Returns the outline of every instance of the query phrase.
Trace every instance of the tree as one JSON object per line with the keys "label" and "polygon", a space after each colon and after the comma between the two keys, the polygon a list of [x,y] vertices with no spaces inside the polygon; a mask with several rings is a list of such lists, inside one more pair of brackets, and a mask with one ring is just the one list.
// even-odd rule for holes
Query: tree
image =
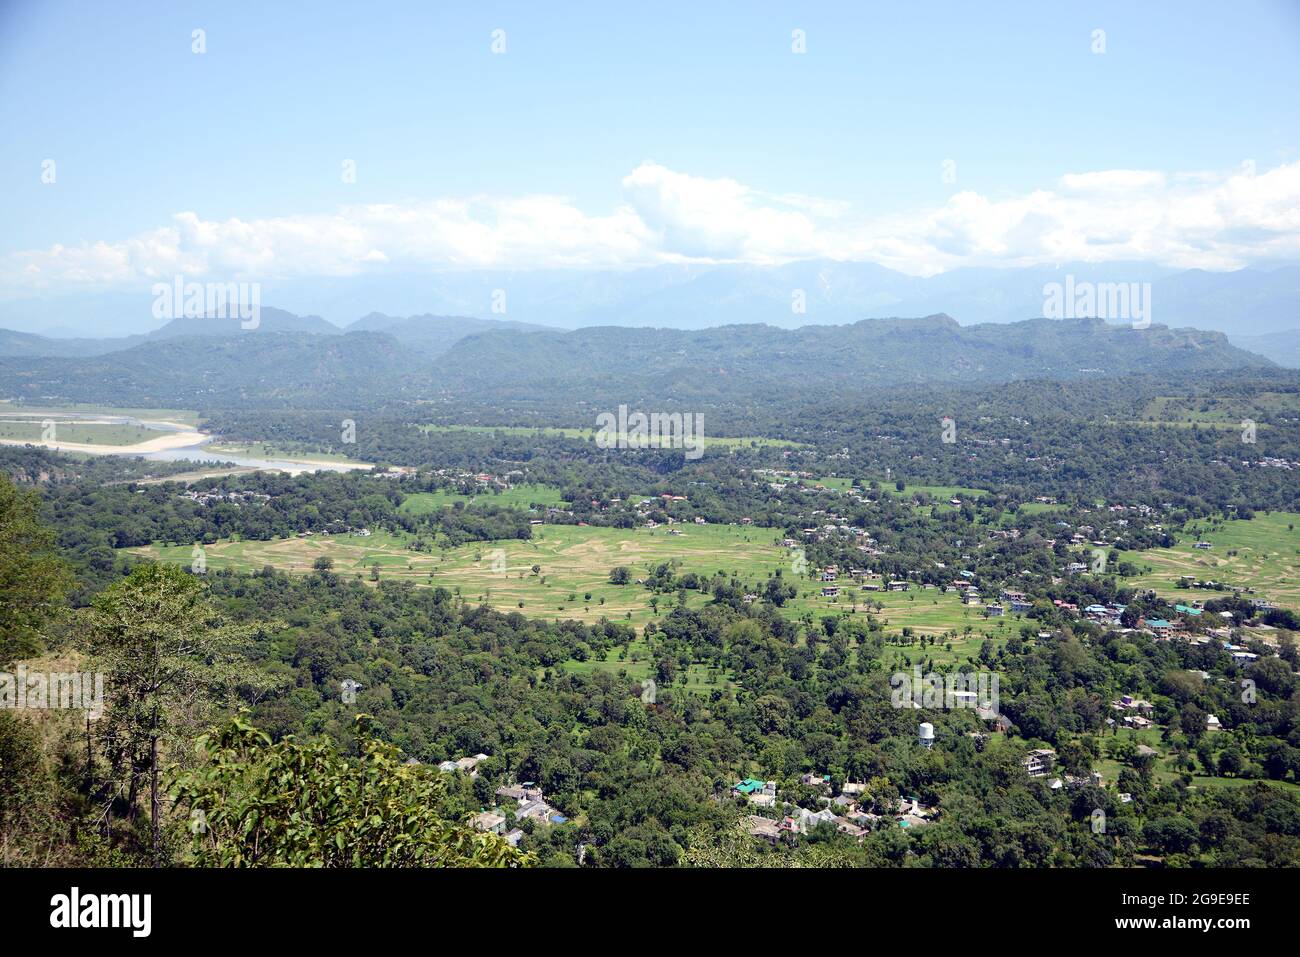
{"label": "tree", "polygon": [[196,865],[230,867],[533,867],[536,859],[511,847],[504,839],[450,819],[445,782],[435,770],[423,765],[405,765],[397,748],[374,738],[370,716],[357,715],[356,725],[361,755],[357,761],[345,758],[328,742],[301,744],[291,736],[277,742],[249,723],[243,711],[223,727],[197,738],[198,765],[178,776],[173,789],[179,802],[190,809],[191,854]]}
{"label": "tree", "polygon": [[270,679],[258,676],[240,653],[253,629],[227,623],[215,610],[201,581],[175,566],[143,564],[95,598],[89,620],[89,645],[97,670],[105,673],[106,703],[104,735],[115,786],[108,792],[111,803],[125,787],[128,819],[135,820],[140,783],[146,771],[150,779],[150,816],[156,865],[161,854],[160,799],[158,788],[159,746],[164,739],[172,742],[208,719],[209,709],[233,697],[241,685],[257,694],[271,686]]}
{"label": "tree", "polygon": [[4,474],[0,473],[0,666],[37,653],[43,648],[38,631],[52,614],[71,583],[71,577],[56,551],[55,535],[39,520],[40,498],[33,492],[20,491]]}
{"label": "tree", "polygon": [[609,579],[610,583],[618,585],[626,585],[630,579],[630,572],[628,568],[624,566],[617,566],[610,570]]}

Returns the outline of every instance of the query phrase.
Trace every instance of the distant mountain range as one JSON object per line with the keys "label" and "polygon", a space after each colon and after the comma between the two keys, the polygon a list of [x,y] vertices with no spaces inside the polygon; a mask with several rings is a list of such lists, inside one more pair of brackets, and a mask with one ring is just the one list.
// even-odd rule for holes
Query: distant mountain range
{"label": "distant mountain range", "polygon": [[530,332],[545,331],[549,327],[515,321],[482,319],[465,316],[441,316],[429,314],[417,315],[404,318],[388,316],[380,313],[370,313],[345,327],[345,332],[382,332],[427,355],[439,355],[467,336],[494,330],[517,332]]}
{"label": "distant mountain range", "polygon": [[383,332],[405,345],[427,356],[440,354],[467,335],[492,329],[506,329],[519,332],[534,331],[547,328],[513,321],[499,321],[467,317],[424,315],[401,318],[372,313],[341,329],[318,316],[300,316],[275,308],[262,306],[257,327],[245,330],[239,319],[211,318],[177,318],[151,333],[117,338],[54,338],[0,328],[0,356],[65,358],[99,356],[130,349],[144,344],[183,337],[227,337],[250,334],[261,336],[282,333],[304,333],[334,337],[349,332]]}
{"label": "distant mountain range", "polygon": [[[568,329],[608,325],[695,329],[759,323],[785,328],[852,323],[865,318],[948,314],[964,325],[1018,321],[1044,315],[1044,286],[1071,278],[1077,283],[1150,283],[1151,320],[1173,327],[1191,327],[1227,333],[1232,338],[1285,332],[1300,345],[1300,265],[1229,272],[1179,271],[1141,262],[1097,264],[1075,263],[1017,268],[963,268],[928,277],[909,276],[872,263],[810,260],[779,265],[675,264],[633,269],[470,270],[428,274],[381,274],[262,282],[261,299],[300,315],[323,317],[338,327],[358,331],[393,317],[478,317]],[[147,288],[138,291],[0,302],[0,327],[47,335],[51,329],[77,329],[82,336],[106,331],[157,334]]]}
{"label": "distant mountain range", "polygon": [[[0,357],[0,397],[204,409],[254,405],[320,408],[369,407],[389,401],[469,400],[505,408],[540,400],[577,406],[592,402],[649,401],[754,402],[774,394],[816,397],[922,383],[1002,382],[1027,378],[1081,379],[1144,373],[1174,376],[1201,371],[1272,368],[1272,361],[1233,346],[1222,333],[1154,325],[1143,330],[1094,320],[1029,320],[1016,323],[963,326],[948,316],[868,320],[841,326],[806,326],[791,330],[750,323],[704,330],[598,327],[567,332],[453,317],[365,317],[361,331],[280,331],[298,320],[264,310],[261,328],[214,334],[200,321],[204,335],[161,335],[118,351],[91,356]],[[311,328],[324,321],[309,316],[300,322]]]}
{"label": "distant mountain range", "polygon": [[995,382],[1026,378],[1070,379],[1152,372],[1171,375],[1194,371],[1273,366],[1271,361],[1233,346],[1221,333],[1154,325],[1146,329],[1110,325],[1098,320],[1029,320],[1016,323],[963,326],[944,314],[921,318],[865,320],[844,326],[805,326],[791,331],[763,325],[736,325],[698,331],[642,328],[600,327],[572,331],[536,333],[525,340],[497,330],[464,339],[438,361],[442,382],[449,387],[495,382],[504,393],[522,397],[543,387],[593,391],[613,386],[654,394],[671,392],[678,395],[762,394],[767,389],[839,391],[932,382]]}

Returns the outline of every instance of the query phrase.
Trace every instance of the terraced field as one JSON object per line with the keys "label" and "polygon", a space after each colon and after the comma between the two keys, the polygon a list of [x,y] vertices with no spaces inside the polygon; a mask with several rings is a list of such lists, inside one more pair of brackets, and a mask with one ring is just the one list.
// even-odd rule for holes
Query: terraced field
{"label": "terraced field", "polygon": [[[1190,531],[1186,540],[1172,548],[1122,553],[1121,560],[1133,562],[1145,571],[1135,579],[1126,579],[1125,583],[1151,588],[1164,597],[1181,599],[1223,597],[1223,593],[1212,590],[1176,588],[1176,583],[1182,575],[1194,575],[1199,580],[1211,580],[1231,586],[1248,586],[1255,590],[1253,597],[1264,598],[1300,612],[1300,513],[1276,512],[1271,514],[1257,513],[1252,520],[1229,520],[1216,530],[1204,530],[1205,526]],[[1199,538],[1212,544],[1210,549],[1195,549],[1194,544]]]}
{"label": "terraced field", "polygon": [[[542,435],[567,437],[585,441],[594,440],[598,430],[591,428],[573,428],[551,427],[537,428],[521,427],[422,424],[417,427],[426,432],[451,432],[455,431],[488,434],[497,433],[514,436]],[[705,435],[700,438],[704,447],[771,447],[794,448],[803,445],[794,441],[753,436],[731,437]],[[654,447],[658,444],[656,440],[650,440],[645,443],[646,447]]]}
{"label": "terraced field", "polygon": [[564,502],[558,489],[552,486],[537,484],[521,484],[504,490],[499,493],[487,492],[475,495],[469,495],[448,491],[424,492],[410,494],[402,503],[401,511],[415,515],[427,514],[452,506],[457,502],[483,504],[526,509],[535,506],[562,506]]}
{"label": "terraced field", "polygon": [[[772,530],[725,525],[687,525],[674,535],[666,528],[628,530],[579,526],[549,525],[534,528],[534,539],[475,543],[435,553],[413,552],[410,538],[388,534],[315,536],[267,541],[224,541],[205,546],[207,567],[254,571],[266,566],[306,574],[319,556],[333,559],[335,573],[360,575],[368,582],[375,567],[382,578],[447,587],[467,601],[541,617],[568,618],[591,622],[603,616],[641,626],[673,608],[677,594],[654,594],[634,582],[663,562],[676,562],[678,574],[712,575],[718,571],[758,584],[779,568],[792,576],[791,553],[776,542]],[[821,583],[795,577],[800,595],[783,609],[792,618],[843,614],[865,616],[869,609],[891,629],[911,628],[917,636],[972,629],[973,636],[958,643],[977,648],[985,633],[1006,637],[1019,626],[1015,620],[986,621],[978,611],[962,606],[955,595],[930,591],[857,593],[856,585],[842,584],[844,594],[835,599],[820,597]],[[128,551],[162,561],[191,564],[191,545],[152,545]],[[620,565],[630,569],[632,583],[622,586],[609,583],[609,570]],[[703,605],[710,597],[693,590],[686,593],[689,607]]]}

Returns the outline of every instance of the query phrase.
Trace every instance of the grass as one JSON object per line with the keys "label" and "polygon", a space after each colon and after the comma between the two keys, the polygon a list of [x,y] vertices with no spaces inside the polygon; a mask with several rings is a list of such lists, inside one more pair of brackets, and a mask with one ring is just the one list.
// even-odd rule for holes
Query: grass
{"label": "grass", "polygon": [[[422,424],[417,427],[426,432],[441,432],[460,431],[491,435],[497,433],[513,436],[541,435],[571,438],[586,441],[594,440],[598,430],[590,428],[492,426]],[[801,443],[787,440],[753,436],[731,437],[704,436],[700,438],[704,447],[802,447]],[[650,441],[646,447],[654,447],[658,442]]]}
{"label": "grass", "polygon": [[[779,568],[792,576],[790,551],[774,542],[775,531],[741,526],[680,525],[681,535],[670,534],[668,529],[622,529],[561,525],[535,526],[533,539],[474,543],[433,553],[412,551],[410,537],[379,532],[367,537],[354,535],[316,536],[268,541],[224,541],[205,546],[208,567],[255,571],[267,566],[305,574],[320,555],[332,558],[337,574],[361,574],[368,582],[371,568],[379,566],[381,577],[449,588],[466,600],[536,617],[567,618],[588,622],[604,617],[641,627],[675,607],[677,594],[655,594],[633,582],[663,562],[678,562],[677,573],[710,576],[719,571],[757,586]],[[869,592],[872,603],[879,601],[884,610],[870,612],[892,629],[912,628],[916,635],[937,635],[971,626],[975,635],[958,639],[951,656],[955,659],[977,650],[985,634],[1006,637],[1019,627],[1015,619],[986,621],[977,610],[963,607],[955,595],[931,590],[905,593]],[[820,597],[821,583],[794,577],[799,595],[782,610],[790,618],[844,614],[864,619],[868,612],[861,599],[856,604],[847,593],[836,600]],[[168,562],[190,564],[191,542],[129,549],[135,554]],[[608,582],[610,569],[620,565],[630,568],[633,583],[621,586]],[[701,591],[686,591],[688,607],[699,607],[712,599]],[[941,659],[950,654],[939,646],[932,655]]]}
{"label": "grass", "polygon": [[238,457],[248,456],[262,459],[281,460],[307,460],[359,464],[366,464],[344,454],[315,450],[306,445],[279,445],[263,442],[251,442],[247,443],[224,443],[207,445],[206,450],[218,454],[226,454]]}
{"label": "grass", "polygon": [[[1159,752],[1152,771],[1154,779],[1160,784],[1167,784],[1177,780],[1182,772],[1175,766],[1162,741],[1160,727],[1153,727],[1148,729],[1138,730],[1123,728],[1117,730],[1114,737],[1107,736],[1102,739],[1103,754],[1112,740],[1129,741],[1136,745],[1146,745]],[[1262,778],[1228,777],[1213,776],[1193,773],[1192,778],[1192,787],[1208,789],[1227,789],[1249,786],[1260,781],[1270,785],[1300,793],[1300,785],[1287,781],[1276,781]],[[1105,757],[1096,762],[1094,769],[1101,772],[1107,786],[1113,786],[1117,783],[1120,772],[1126,765],[1111,757]],[[1222,742],[1214,742],[1220,746],[1227,742],[1226,736]],[[1212,742],[1220,733],[1216,732],[1211,737]]]}
{"label": "grass", "polygon": [[[1172,548],[1122,552],[1120,560],[1132,562],[1144,571],[1140,576],[1123,580],[1125,584],[1154,589],[1162,597],[1183,601],[1223,597],[1224,593],[1206,589],[1185,589],[1176,587],[1176,582],[1183,575],[1254,589],[1254,596],[1268,599],[1293,610],[1300,610],[1300,529],[1300,513],[1275,512],[1270,514],[1257,513],[1252,520],[1227,520],[1212,529],[1204,522],[1189,526],[1186,540]],[[1209,541],[1213,547],[1207,550],[1194,549],[1193,543],[1198,540]]]}
{"label": "grass", "polygon": [[1142,411],[1138,423],[1188,427],[1193,426],[1229,429],[1239,429],[1243,420],[1253,420],[1276,413],[1294,414],[1300,412],[1300,397],[1290,393],[1262,392],[1246,396],[1207,396],[1203,397],[1161,396],[1152,399]]}
{"label": "grass", "polygon": [[[625,653],[621,648],[610,652],[604,661],[593,657],[582,662],[571,658],[558,666],[569,673],[589,675],[598,672],[622,675],[634,681],[643,681],[653,677],[655,670],[650,647],[644,637],[639,637],[631,642]],[[712,668],[702,663],[694,663],[684,672],[679,672],[672,686],[692,694],[708,695],[715,690],[731,690],[734,686],[733,675],[728,671]]]}
{"label": "grass", "polygon": [[[50,418],[54,425],[49,440],[62,443],[90,444],[116,446],[127,446],[151,440],[169,434],[163,431],[129,424],[111,424],[87,423]],[[45,441],[47,437],[46,429],[42,419],[26,420],[0,418],[0,438],[35,442]]]}
{"label": "grass", "polygon": [[79,403],[62,404],[55,406],[41,406],[26,404],[16,404],[0,399],[0,417],[14,413],[24,417],[37,419],[69,413],[137,418],[142,420],[169,421],[197,427],[199,420],[199,412],[192,410],[116,407]]}
{"label": "grass", "polygon": [[909,498],[918,493],[927,493],[932,497],[946,502],[954,497],[966,498],[978,498],[991,493],[983,490],[964,487],[950,486],[920,485],[905,485],[904,491],[898,491],[895,483],[882,483],[881,488],[893,496]]}
{"label": "grass", "polygon": [[496,493],[487,490],[474,496],[445,490],[414,493],[404,499],[400,508],[403,512],[414,515],[426,514],[453,506],[455,502],[487,504],[513,508],[528,509],[534,507],[559,507],[565,504],[557,487],[540,484],[520,484]]}

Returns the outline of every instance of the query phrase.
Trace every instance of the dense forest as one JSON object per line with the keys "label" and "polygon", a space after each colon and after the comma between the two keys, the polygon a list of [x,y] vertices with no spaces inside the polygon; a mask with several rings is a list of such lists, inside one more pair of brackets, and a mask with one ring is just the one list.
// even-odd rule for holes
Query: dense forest
{"label": "dense forest", "polygon": [[[1032,382],[756,412],[734,434],[784,440],[713,445],[696,461],[673,449],[605,450],[581,435],[526,429],[420,428],[403,407],[359,419],[355,445],[340,444],[337,422],[348,412],[209,410],[205,421],[223,435],[348,454],[376,464],[351,473],[233,475],[174,482],[183,464],[69,457],[33,448],[2,449],[0,587],[6,604],[0,670],[66,660],[109,676],[106,715],[94,722],[0,714],[0,762],[25,772],[2,777],[0,826],[7,863],[200,864],[415,863],[571,866],[1283,866],[1300,864],[1300,753],[1294,612],[1226,591],[1185,626],[1193,639],[1242,625],[1273,630],[1275,642],[1161,641],[1138,624],[1177,616],[1174,602],[1132,584],[1139,570],[1118,555],[1187,541],[1188,530],[1300,506],[1293,470],[1270,463],[1300,461],[1295,381],[1283,373],[1262,383],[1222,377],[1181,398],[1146,378],[1071,384]],[[683,573],[667,562],[623,586],[664,598],[643,630],[613,617],[586,623],[490,608],[443,586],[337,573],[326,560],[308,572],[191,570],[143,562],[123,548],[390,530],[418,550],[531,537],[537,524],[619,527],[699,520],[799,544],[812,568],[837,566],[940,590],[958,570],[986,595],[1014,587],[1027,596],[1010,638],[952,657],[936,638],[890,627],[871,614],[786,615],[791,578]],[[893,707],[888,664],[899,657],[927,672],[999,676],[999,725],[967,709]],[[788,812],[814,814],[850,792],[866,826],[856,835],[825,821],[773,846],[746,833],[754,806],[732,789],[747,778],[775,781]],[[329,808],[264,788],[269,774],[286,769],[366,801],[366,781],[384,780],[388,814],[355,818],[350,800]],[[504,799],[512,843],[470,825],[522,781],[541,790],[554,817],[544,824]],[[1125,695],[1146,702],[1166,763],[1116,730],[1111,703]],[[1062,527],[1105,538],[1106,575],[1073,574],[1095,551]],[[1034,749],[1052,749],[1061,778],[1025,774]],[[547,502],[497,498],[513,486],[551,488]],[[1115,621],[1084,620],[1074,609],[1097,604],[1124,609]],[[426,492],[449,497],[446,507],[420,512],[403,505]],[[929,810],[922,825],[896,826],[899,803]],[[975,488],[953,503],[911,486]],[[943,442],[941,419],[952,412],[958,440]],[[475,755],[472,774],[437,767]],[[1242,442],[1240,418],[1257,423],[1257,442]],[[933,727],[933,747],[917,740],[919,721]],[[1211,714],[1231,731],[1206,730]],[[646,698],[646,665],[658,692]]]}

